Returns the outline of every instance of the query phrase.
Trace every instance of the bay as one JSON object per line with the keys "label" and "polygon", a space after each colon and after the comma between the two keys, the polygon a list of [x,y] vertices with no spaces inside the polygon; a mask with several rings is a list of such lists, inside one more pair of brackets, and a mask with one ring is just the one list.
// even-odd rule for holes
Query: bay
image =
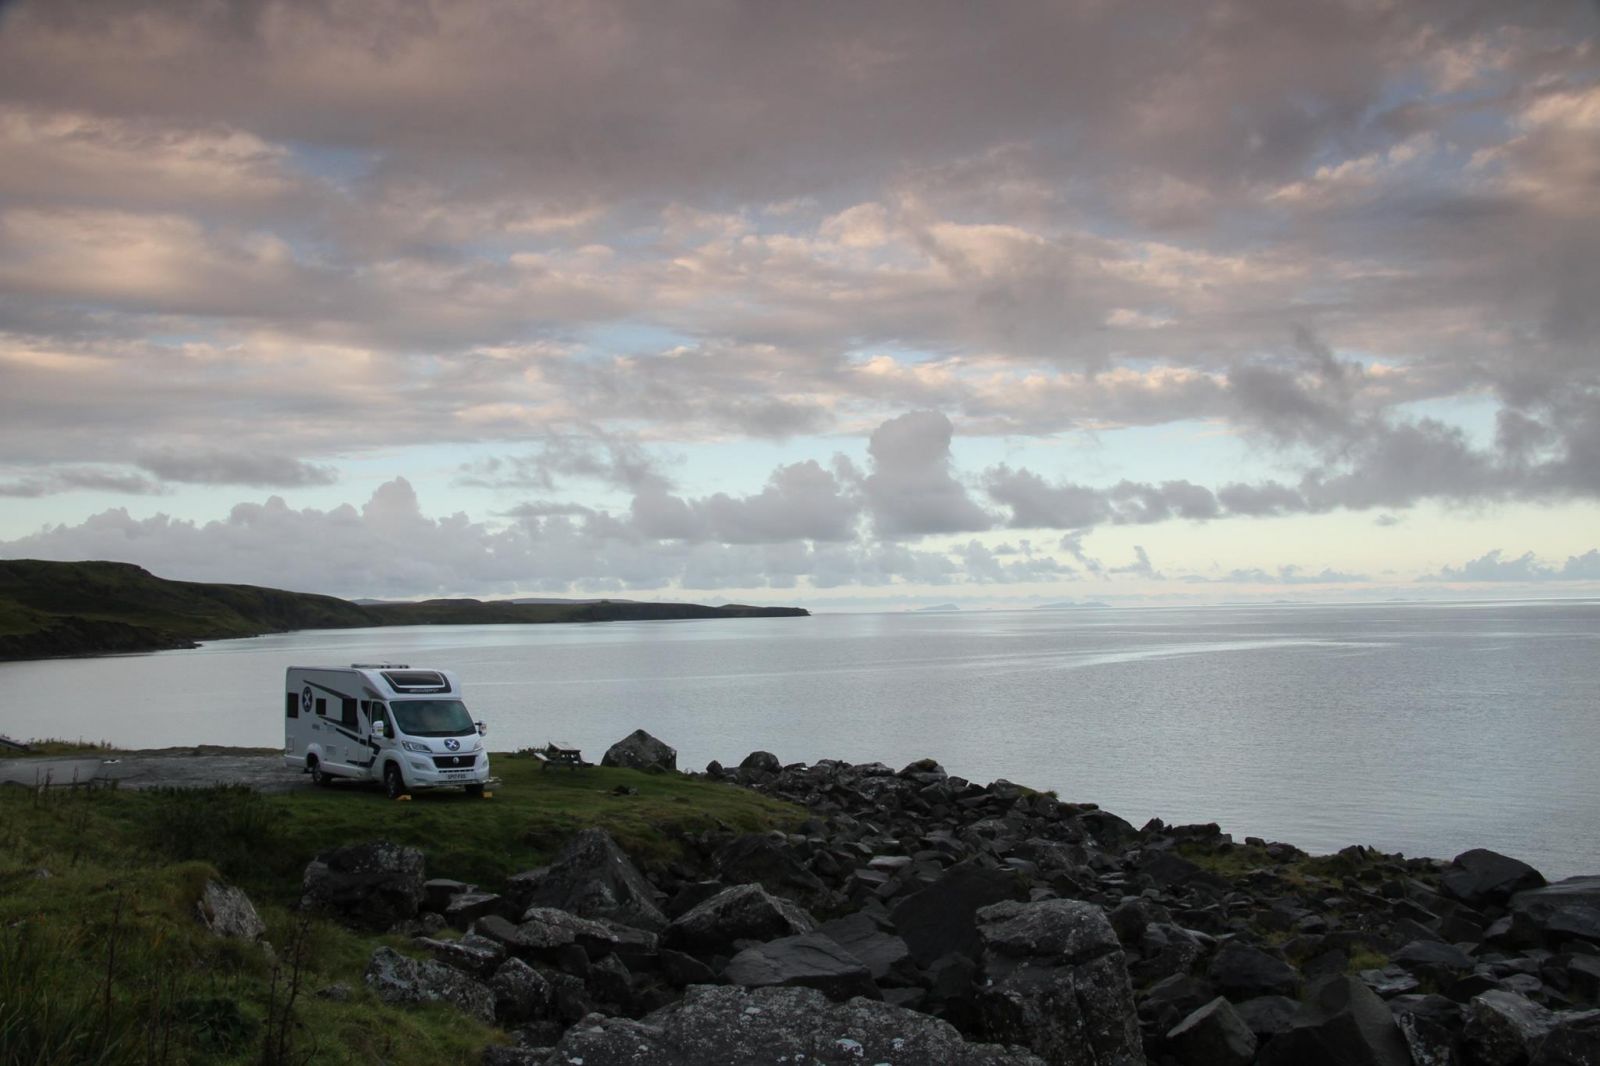
{"label": "bay", "polygon": [[0,664],[0,731],[11,736],[103,740],[125,747],[281,744],[282,677],[287,666],[396,661],[458,670],[473,714],[488,721],[497,751],[569,740],[593,758],[637,727],[678,748],[680,767],[698,770],[714,758],[732,766],[753,749],[771,750],[786,762],[834,758],[902,764],[931,755],[953,773],[983,782],[1000,777],[1102,806],[1130,820],[1217,821],[1226,832],[1286,841],[1320,854],[1357,842],[1410,855],[1448,856],[1485,846],[1528,860],[1550,877],[1600,871],[1600,602],[1142,608],[821,615],[807,618],[526,626],[423,627],[301,632],[206,644],[197,650],[102,658]]}

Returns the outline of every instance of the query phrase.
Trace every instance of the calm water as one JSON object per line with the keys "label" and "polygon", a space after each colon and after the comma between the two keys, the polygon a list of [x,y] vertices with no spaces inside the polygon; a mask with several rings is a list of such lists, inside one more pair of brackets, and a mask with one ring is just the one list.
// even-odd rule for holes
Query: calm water
{"label": "calm water", "polygon": [[999,776],[1105,807],[1130,820],[1216,821],[1238,838],[1254,834],[1323,852],[1354,843],[1437,857],[1482,845],[1523,857],[1552,877],[1600,870],[1600,603],[1245,607],[816,616],[811,618],[551,626],[432,627],[300,633],[215,643],[197,651],[0,665],[0,733],[107,740],[123,746],[280,744],[284,668],[388,660],[458,669],[474,714],[487,720],[497,750],[568,739],[596,760],[610,743],[641,726],[678,748],[680,767],[699,769],[713,758],[732,764],[759,747],[789,762],[834,757],[899,765],[930,754],[954,773],[984,782]]}

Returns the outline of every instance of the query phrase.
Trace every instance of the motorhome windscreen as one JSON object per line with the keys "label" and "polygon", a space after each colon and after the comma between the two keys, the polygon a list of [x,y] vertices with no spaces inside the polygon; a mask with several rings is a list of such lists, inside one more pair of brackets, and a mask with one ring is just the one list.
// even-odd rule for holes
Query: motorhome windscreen
{"label": "motorhome windscreen", "polygon": [[464,704],[456,700],[394,700],[390,705],[397,727],[402,734],[419,737],[441,737],[474,734],[476,728]]}

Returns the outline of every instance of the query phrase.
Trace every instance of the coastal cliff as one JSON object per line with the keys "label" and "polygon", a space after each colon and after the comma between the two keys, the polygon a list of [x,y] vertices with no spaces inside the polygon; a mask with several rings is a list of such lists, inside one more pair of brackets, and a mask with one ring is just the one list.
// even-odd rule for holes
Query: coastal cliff
{"label": "coastal cliff", "polygon": [[804,608],[602,601],[524,603],[454,599],[388,603],[357,603],[328,596],[244,585],[164,580],[133,564],[106,561],[70,562],[0,559],[0,661],[122,653],[195,647],[199,641],[236,638],[296,630],[422,625],[519,624],[806,616]]}

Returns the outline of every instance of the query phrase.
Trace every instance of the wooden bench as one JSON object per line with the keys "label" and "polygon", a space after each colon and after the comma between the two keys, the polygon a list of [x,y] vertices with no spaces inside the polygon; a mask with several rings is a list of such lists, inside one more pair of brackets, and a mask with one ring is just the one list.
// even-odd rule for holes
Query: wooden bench
{"label": "wooden bench", "polygon": [[573,770],[588,765],[583,761],[580,749],[565,742],[552,741],[540,753],[544,760],[542,769],[547,770],[552,766],[563,766]]}

